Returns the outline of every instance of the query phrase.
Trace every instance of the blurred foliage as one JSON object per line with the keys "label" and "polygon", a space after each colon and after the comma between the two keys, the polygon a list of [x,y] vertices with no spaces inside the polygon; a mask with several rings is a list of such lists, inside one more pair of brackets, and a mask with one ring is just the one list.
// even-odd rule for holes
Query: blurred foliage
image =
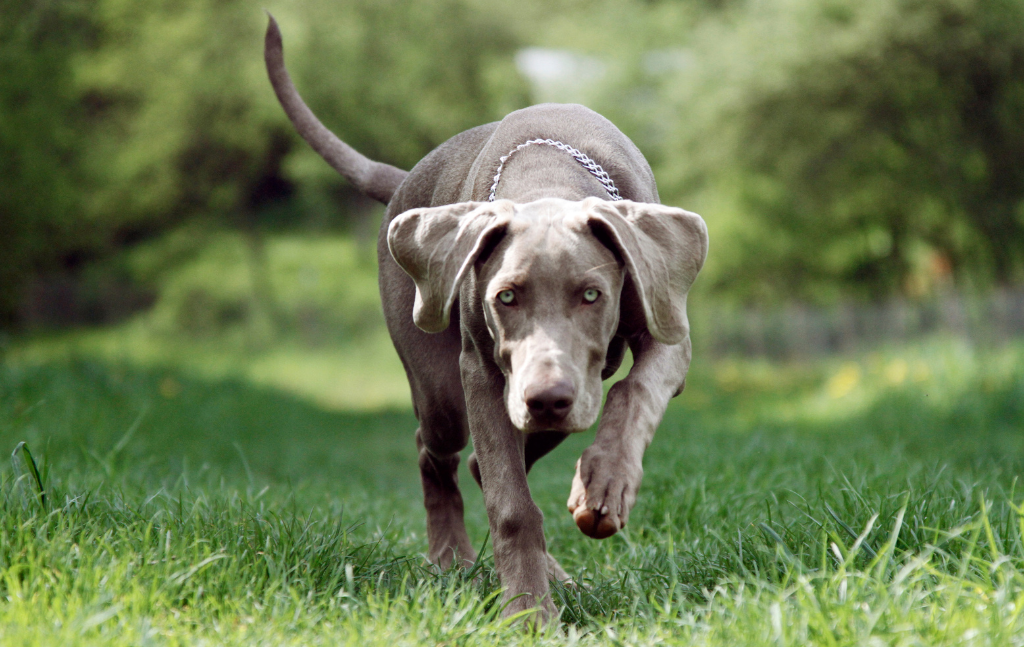
{"label": "blurred foliage", "polygon": [[[198,216],[246,228],[345,220],[344,183],[303,146],[277,104],[262,67],[262,36],[267,16],[243,0],[170,0],[142,3],[119,0],[46,1],[3,0],[0,53],[0,144],[4,181],[0,207],[0,323],[13,323],[23,314],[27,280],[56,268],[76,272],[82,264],[107,257],[125,245],[154,236]],[[494,119],[530,102],[511,55],[518,44],[490,15],[458,0],[428,2],[364,0],[342,4],[310,0],[268,4],[282,22],[289,66],[312,106],[339,135],[375,158],[407,167],[454,133]]]}
{"label": "blurred foliage", "polygon": [[[580,101],[606,115],[640,146],[654,167],[664,202],[701,211],[710,226],[712,253],[696,292],[737,303],[834,302],[843,298],[919,297],[956,283],[971,289],[1019,283],[1024,275],[1024,4],[1016,0],[757,0],[541,2],[534,0],[499,6],[480,0],[297,0],[266,3],[282,25],[288,66],[308,103],[332,130],[367,156],[407,168],[449,136],[537,101]],[[250,296],[210,306],[208,312],[247,314],[269,332],[288,324],[289,297],[272,284],[267,232],[351,229],[365,241],[375,214],[294,134],[266,81],[261,54],[265,14],[244,0],[0,0],[0,328],[66,319],[93,322],[153,304],[165,310],[173,288],[131,266],[120,250],[141,243],[176,251],[165,263],[191,265],[203,247],[182,234],[237,229],[241,270],[211,271],[213,279],[247,273]],[[524,67],[521,56],[531,48],[557,57],[564,69],[544,82]],[[38,304],[62,300],[72,305],[42,309]]]}
{"label": "blurred foliage", "polygon": [[[218,338],[219,344],[229,347],[245,346],[260,334],[250,331],[253,288],[253,261],[243,236],[232,230],[205,231],[190,227],[136,248],[125,262],[140,281],[162,287],[159,298],[145,318],[156,334],[197,339]],[[325,235],[307,236],[291,234],[269,236],[265,245],[268,275],[280,324],[306,346],[313,347],[359,336],[383,327],[383,318],[379,305],[376,261],[351,238]],[[174,261],[184,249],[192,247],[201,242],[185,262]],[[235,346],[226,342],[233,339]]]}
{"label": "blurred foliage", "polygon": [[712,196],[711,205],[732,217],[712,231],[715,289],[745,299],[799,298],[829,301],[840,292],[871,296],[899,293],[916,297],[949,280],[976,286],[1020,282],[1024,268],[1024,34],[1024,3],[1014,0],[788,0],[754,3],[701,26],[694,35],[694,63],[664,93],[681,115],[669,144],[678,150],[661,172],[676,195],[703,188]]}
{"label": "blurred foliage", "polygon": [[82,181],[79,158],[84,148],[84,112],[78,95],[70,90],[74,79],[70,57],[86,45],[91,28],[84,2],[45,3],[3,0],[0,4],[0,322],[12,317],[19,289],[25,284],[35,263],[49,256],[49,241],[71,242],[82,236],[77,221],[81,199],[78,190]]}

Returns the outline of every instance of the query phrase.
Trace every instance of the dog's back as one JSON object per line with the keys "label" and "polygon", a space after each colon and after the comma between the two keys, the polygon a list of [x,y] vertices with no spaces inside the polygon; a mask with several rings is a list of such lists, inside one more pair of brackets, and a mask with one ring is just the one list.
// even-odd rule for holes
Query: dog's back
{"label": "dog's back", "polygon": [[[659,202],[653,172],[639,149],[607,119],[584,106],[573,104],[541,104],[513,112],[500,121],[487,124],[460,133],[439,146],[418,163],[398,189],[387,210],[388,219],[408,209],[472,201],[486,201],[501,159],[523,143],[538,139],[559,142],[586,153],[613,178],[623,198],[641,202]],[[519,164],[510,168],[502,178],[495,197],[524,202],[541,198],[558,198],[580,200],[589,196],[607,198],[605,189],[567,153],[550,147],[531,147],[516,153]]]}

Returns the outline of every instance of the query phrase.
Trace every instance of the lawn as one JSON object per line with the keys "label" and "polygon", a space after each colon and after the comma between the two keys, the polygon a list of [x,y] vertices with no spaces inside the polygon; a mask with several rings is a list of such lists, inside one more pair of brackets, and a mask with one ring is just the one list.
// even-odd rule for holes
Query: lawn
{"label": "lawn", "polygon": [[555,592],[562,623],[538,631],[501,619],[479,490],[463,472],[470,535],[486,552],[473,571],[433,571],[425,562],[426,539],[409,409],[392,398],[362,407],[316,395],[335,389],[313,383],[279,386],[241,374],[192,372],[185,366],[151,358],[144,363],[97,353],[20,353],[17,344],[0,370],[0,449],[13,454],[0,470],[0,643],[7,645],[94,644],[446,644],[951,644],[1024,644],[1024,486],[1017,485],[1024,470],[1024,344],[980,351],[957,341],[935,340],[868,354],[787,364],[696,358],[685,394],[674,401],[647,456],[641,497],[624,533],[600,542],[578,534],[565,507],[575,460],[593,433],[577,434],[535,467],[530,488],[543,511],[550,549],[585,588]]}

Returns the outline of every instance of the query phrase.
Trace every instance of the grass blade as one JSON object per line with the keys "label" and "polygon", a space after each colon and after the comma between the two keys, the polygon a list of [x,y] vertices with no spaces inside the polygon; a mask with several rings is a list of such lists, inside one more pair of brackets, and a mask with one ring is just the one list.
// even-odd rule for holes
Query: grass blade
{"label": "grass blade", "polygon": [[875,559],[877,555],[873,548],[854,531],[849,525],[842,521],[828,503],[825,503],[824,507],[833,520],[856,542],[859,540],[861,546],[871,559]]}
{"label": "grass blade", "polygon": [[780,535],[767,524],[762,522],[758,524],[763,533],[774,541],[777,547],[781,549],[786,559],[796,564],[798,561],[796,557],[790,550]]}
{"label": "grass blade", "polygon": [[16,446],[12,454],[12,464],[16,474],[21,474],[19,454],[24,458],[26,467],[37,488],[37,497],[43,510],[46,511],[46,492],[44,488],[38,468],[30,451],[25,441],[21,441]]}

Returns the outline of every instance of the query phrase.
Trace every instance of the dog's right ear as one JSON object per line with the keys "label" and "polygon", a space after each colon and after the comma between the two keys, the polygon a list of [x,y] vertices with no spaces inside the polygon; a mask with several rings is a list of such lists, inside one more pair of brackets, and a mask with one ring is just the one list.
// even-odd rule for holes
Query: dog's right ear
{"label": "dog's right ear", "polygon": [[706,258],[708,247],[707,227],[700,216],[687,211],[658,204],[640,203],[627,200],[610,202],[589,197],[583,203],[592,226],[603,230],[611,248],[621,256],[642,303],[648,330],[657,341],[671,345],[679,344],[690,335],[686,310],[687,294]]}
{"label": "dog's right ear", "polygon": [[411,209],[395,217],[388,228],[388,245],[392,256],[398,264],[415,282],[416,290],[413,318],[416,325],[422,330],[433,333],[443,331],[449,324],[450,311],[466,272],[472,266],[489,239],[507,226],[514,213],[514,207],[511,201],[502,200],[488,203],[468,202],[436,207]]}

